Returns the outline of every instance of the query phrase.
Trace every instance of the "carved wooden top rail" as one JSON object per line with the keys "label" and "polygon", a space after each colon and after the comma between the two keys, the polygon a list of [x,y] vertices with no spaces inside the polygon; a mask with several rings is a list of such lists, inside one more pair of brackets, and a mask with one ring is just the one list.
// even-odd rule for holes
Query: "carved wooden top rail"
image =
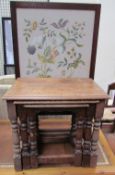
{"label": "carved wooden top rail", "polygon": [[81,100],[86,100],[91,99],[89,100],[103,99],[107,99],[108,97],[106,93],[94,82],[94,80],[87,78],[18,78],[12,88],[5,94],[4,99],[9,100],[78,100],[83,101]]}

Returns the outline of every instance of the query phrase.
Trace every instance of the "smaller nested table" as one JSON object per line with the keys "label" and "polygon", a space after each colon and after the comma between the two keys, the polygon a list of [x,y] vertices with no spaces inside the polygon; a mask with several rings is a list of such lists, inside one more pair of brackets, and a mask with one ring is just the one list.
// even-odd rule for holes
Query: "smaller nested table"
{"label": "smaller nested table", "polygon": [[[30,168],[35,168],[41,165],[56,164],[62,164],[69,163],[76,166],[87,166],[92,167],[96,166],[97,158],[97,145],[100,125],[103,114],[104,107],[105,105],[105,101],[108,97],[104,91],[91,79],[83,79],[73,78],[69,79],[65,78],[61,79],[47,78],[18,78],[12,88],[5,94],[4,98],[7,102],[9,118],[11,122],[12,126],[13,135],[14,157],[14,164],[16,170],[20,170]],[[48,140],[44,143],[42,137],[46,137],[41,134],[39,126],[39,115],[45,112],[47,114],[68,114],[72,116],[71,127],[69,131],[62,130],[64,131],[54,130],[46,131],[46,135],[51,135],[46,138],[50,138],[49,143]],[[54,133],[55,138],[52,137]],[[62,144],[62,150],[60,149]]]}

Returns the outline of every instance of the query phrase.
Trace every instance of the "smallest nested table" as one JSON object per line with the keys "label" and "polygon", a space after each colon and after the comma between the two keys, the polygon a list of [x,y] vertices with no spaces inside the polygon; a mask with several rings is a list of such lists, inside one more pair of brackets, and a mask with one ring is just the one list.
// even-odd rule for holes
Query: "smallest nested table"
{"label": "smallest nested table", "polygon": [[[87,166],[91,167],[96,166],[97,158],[97,146],[100,123],[103,113],[105,101],[108,97],[104,91],[91,79],[83,79],[73,78],[69,79],[65,78],[61,79],[47,78],[18,78],[12,88],[5,94],[4,98],[7,102],[9,118],[11,122],[12,126],[13,135],[14,157],[14,164],[16,170],[20,170],[30,168],[35,168],[41,165],[48,164],[62,164],[69,163],[76,166]],[[47,144],[43,142],[43,136],[39,128],[39,115],[45,112],[47,114],[68,114],[72,116],[71,127],[69,131],[61,131],[53,130],[47,133],[49,140],[47,138]],[[61,143],[63,151],[57,148]],[[52,138],[54,133],[55,138],[56,139]]]}

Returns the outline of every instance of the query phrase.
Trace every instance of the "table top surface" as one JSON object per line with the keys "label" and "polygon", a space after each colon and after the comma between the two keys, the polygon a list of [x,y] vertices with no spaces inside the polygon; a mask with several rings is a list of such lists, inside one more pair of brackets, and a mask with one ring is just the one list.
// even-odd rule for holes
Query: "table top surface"
{"label": "table top surface", "polygon": [[94,81],[94,80],[87,78],[18,78],[10,90],[9,89],[5,95],[4,95],[3,99],[8,100],[86,100],[91,99],[89,100],[100,99],[106,99],[109,97],[108,96]]}

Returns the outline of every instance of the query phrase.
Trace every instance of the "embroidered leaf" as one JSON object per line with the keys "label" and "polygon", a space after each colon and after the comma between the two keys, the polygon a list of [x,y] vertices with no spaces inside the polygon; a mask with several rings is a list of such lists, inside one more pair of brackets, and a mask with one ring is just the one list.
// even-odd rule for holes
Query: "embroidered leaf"
{"label": "embroidered leaf", "polygon": [[54,60],[52,58],[48,58],[50,59],[47,59],[47,63],[51,63],[50,64],[54,63]]}
{"label": "embroidered leaf", "polygon": [[42,45],[44,45],[46,39],[46,35],[45,37],[43,37],[42,41]]}
{"label": "embroidered leaf", "polygon": [[30,37],[30,34],[28,33],[23,33],[24,36]]}
{"label": "embroidered leaf", "polygon": [[49,45],[44,51],[44,54],[46,57],[49,56],[49,55],[51,51],[51,49]]}
{"label": "embroidered leaf", "polygon": [[70,34],[70,31],[68,27],[67,29],[67,33]]}
{"label": "embroidered leaf", "polygon": [[47,68],[46,71],[47,73],[53,71],[49,68]]}
{"label": "embroidered leaf", "polygon": [[67,58],[64,58],[65,63],[64,64],[65,67],[67,64]]}
{"label": "embroidered leaf", "polygon": [[58,67],[61,67],[61,64],[58,64]]}
{"label": "embroidered leaf", "polygon": [[68,22],[68,20],[65,20],[65,21],[61,18],[58,23],[60,28],[65,27]]}
{"label": "embroidered leaf", "polygon": [[46,62],[45,57],[42,55],[38,53],[38,57],[41,62],[44,63]]}
{"label": "embroidered leaf", "polygon": [[26,26],[30,26],[31,22],[29,20],[25,19],[23,20],[26,22]]}
{"label": "embroidered leaf", "polygon": [[34,68],[32,71],[32,73],[38,72],[39,70],[39,68]]}
{"label": "embroidered leaf", "polygon": [[60,27],[55,23],[50,24],[57,29]]}
{"label": "embroidered leaf", "polygon": [[40,25],[44,25],[48,23],[45,22],[45,19],[43,18],[40,23]]}
{"label": "embroidered leaf", "polygon": [[65,36],[61,33],[58,34],[65,40],[67,40]]}
{"label": "embroidered leaf", "polygon": [[25,38],[26,42],[28,42],[28,37]]}
{"label": "embroidered leaf", "polygon": [[60,26],[62,23],[63,19],[61,18],[58,23]]}
{"label": "embroidered leaf", "polygon": [[65,20],[62,25],[61,27],[65,27],[68,22],[68,20]]}
{"label": "embroidered leaf", "polygon": [[57,63],[61,65],[65,63],[63,61],[59,61],[61,62],[59,62]]}
{"label": "embroidered leaf", "polygon": [[81,44],[76,43],[77,46],[79,47],[83,47],[83,45]]}

